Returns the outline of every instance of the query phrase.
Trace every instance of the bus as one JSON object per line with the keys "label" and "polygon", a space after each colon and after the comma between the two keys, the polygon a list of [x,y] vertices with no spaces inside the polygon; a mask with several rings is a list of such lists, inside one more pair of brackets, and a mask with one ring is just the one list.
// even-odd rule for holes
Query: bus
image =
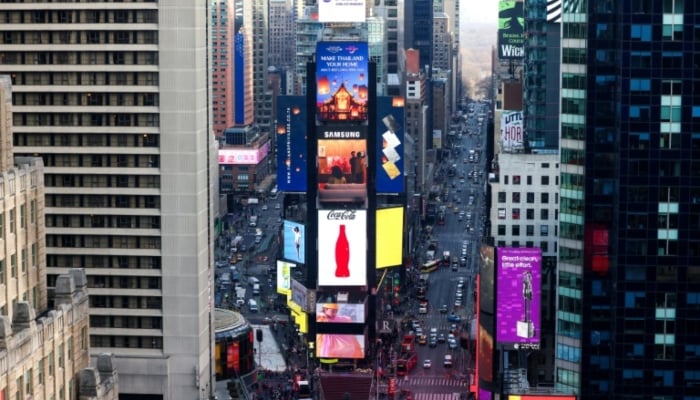
{"label": "bus", "polygon": [[429,273],[437,270],[438,268],[439,261],[437,260],[434,260],[424,263],[421,267],[420,273]]}

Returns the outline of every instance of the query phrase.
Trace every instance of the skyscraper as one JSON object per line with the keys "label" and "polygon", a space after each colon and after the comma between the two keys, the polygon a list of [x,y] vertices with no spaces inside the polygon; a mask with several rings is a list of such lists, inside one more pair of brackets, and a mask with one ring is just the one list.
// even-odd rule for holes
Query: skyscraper
{"label": "skyscraper", "polygon": [[689,51],[697,41],[700,20],[696,1],[607,1],[585,2],[563,0],[562,22],[560,211],[556,370],[556,386],[575,390],[582,399],[688,399],[700,397],[700,263],[700,242],[696,236],[700,228],[700,131],[699,127],[700,101],[695,94],[700,88],[700,72],[695,66],[699,56]]}
{"label": "skyscraper", "polygon": [[211,394],[213,336],[210,303],[213,181],[211,171],[213,133],[209,122],[208,26],[210,6],[205,2],[167,0],[163,2],[131,2],[53,3],[38,1],[31,4],[10,2],[0,4],[3,33],[0,37],[0,72],[12,76],[15,155],[40,155],[45,166],[46,257],[49,288],[56,286],[56,277],[72,267],[85,267],[90,294],[90,345],[93,358],[101,352],[114,352],[122,397],[144,395],[151,399],[202,398]]}

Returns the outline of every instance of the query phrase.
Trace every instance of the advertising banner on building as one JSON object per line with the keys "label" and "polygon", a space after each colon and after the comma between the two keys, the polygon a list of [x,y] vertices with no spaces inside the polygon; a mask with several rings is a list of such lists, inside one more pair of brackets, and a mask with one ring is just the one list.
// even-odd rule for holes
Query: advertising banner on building
{"label": "advertising banner on building", "polygon": [[305,226],[300,223],[288,220],[283,220],[283,232],[282,236],[283,242],[283,257],[288,260],[303,264],[305,261]]}
{"label": "advertising banner on building", "polygon": [[521,348],[539,348],[540,334],[541,273],[541,263],[542,257],[540,248],[516,248],[498,247],[497,252],[497,292],[496,339],[499,345],[516,344]]}
{"label": "advertising banner on building", "polygon": [[256,165],[265,159],[268,155],[270,153],[271,145],[270,141],[266,141],[263,145],[256,149],[222,149],[218,150],[218,165]]}
{"label": "advertising banner on building", "polygon": [[365,0],[318,0],[318,16],[319,22],[365,22],[366,18],[366,13]]}
{"label": "advertising banner on building", "polygon": [[367,278],[367,210],[353,210],[342,209],[338,210],[318,210],[318,286],[366,286]]}
{"label": "advertising banner on building", "polygon": [[307,144],[306,139],[307,133],[306,122],[307,124],[306,100],[304,96],[279,96],[277,110],[276,140],[277,150],[277,182],[278,190],[284,192],[307,192]]}
{"label": "advertising banner on building", "polygon": [[500,145],[502,152],[511,153],[522,152],[524,148],[524,136],[523,115],[523,111],[502,111],[501,120]]}
{"label": "advertising banner on building", "polygon": [[343,303],[318,303],[316,306],[316,322],[321,323],[365,323],[365,307],[364,303],[359,304]]}
{"label": "advertising banner on building", "polygon": [[376,136],[377,154],[376,189],[378,193],[388,194],[393,193],[403,193],[405,189],[404,154],[404,102],[403,98],[383,96],[377,98],[377,127],[378,131]]}
{"label": "advertising banner on building", "polygon": [[311,312],[313,306],[309,300],[309,292],[307,288],[300,282],[292,278],[291,281],[291,286],[292,290],[291,297],[291,301],[298,306],[305,312]]}
{"label": "advertising banner on building", "polygon": [[499,5],[499,20],[497,40],[498,42],[498,55],[500,60],[517,59],[521,59],[524,55],[524,43],[525,39],[524,30],[524,9],[522,0],[515,1],[511,0],[500,0]]}
{"label": "advertising banner on building", "polygon": [[368,102],[369,90],[368,86],[369,72],[369,59],[368,46],[366,42],[341,42],[318,42],[316,58],[316,109],[317,121],[322,123],[333,122],[353,123],[366,122],[368,118]]}
{"label": "advertising banner on building", "polygon": [[320,358],[364,358],[365,340],[364,335],[342,334],[316,334],[316,355]]}
{"label": "advertising banner on building", "polygon": [[376,268],[378,269],[398,266],[402,265],[403,259],[403,239],[404,207],[393,207],[376,210],[376,249],[379,249],[376,253]]}
{"label": "advertising banner on building", "polygon": [[287,262],[280,260],[277,261],[276,282],[276,289],[277,293],[285,295],[291,295],[291,277],[292,269],[297,266],[292,263]]}
{"label": "advertising banner on building", "polygon": [[[318,192],[320,204],[335,203],[354,203],[365,206],[367,202],[367,173],[368,169],[367,158],[367,139],[343,139],[337,138],[335,139],[318,139],[317,144],[318,174],[319,188]],[[327,127],[319,127],[320,134],[324,135],[330,132],[345,132],[345,130],[326,130]],[[353,127],[353,131],[359,131]]]}

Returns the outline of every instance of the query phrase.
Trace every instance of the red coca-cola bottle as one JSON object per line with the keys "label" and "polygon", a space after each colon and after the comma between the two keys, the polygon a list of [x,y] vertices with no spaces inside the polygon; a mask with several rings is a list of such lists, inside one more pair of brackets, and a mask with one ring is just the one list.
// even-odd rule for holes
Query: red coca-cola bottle
{"label": "red coca-cola bottle", "polygon": [[349,265],[349,243],[346,234],[346,227],[343,223],[339,227],[339,234],[338,238],[336,242],[335,254],[336,264],[335,277],[350,277],[350,272],[348,267]]}

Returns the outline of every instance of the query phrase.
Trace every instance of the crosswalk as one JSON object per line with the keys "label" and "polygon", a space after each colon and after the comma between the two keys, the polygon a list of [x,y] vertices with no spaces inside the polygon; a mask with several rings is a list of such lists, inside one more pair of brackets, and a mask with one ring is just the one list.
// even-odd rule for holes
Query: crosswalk
{"label": "crosswalk", "polygon": [[465,381],[458,379],[453,379],[441,377],[406,377],[397,381],[397,387],[408,387],[406,386],[417,387],[436,386],[443,387],[457,387],[464,388],[468,386]]}
{"label": "crosswalk", "polygon": [[413,399],[418,400],[460,400],[460,393],[418,393],[414,392],[412,395]]}

